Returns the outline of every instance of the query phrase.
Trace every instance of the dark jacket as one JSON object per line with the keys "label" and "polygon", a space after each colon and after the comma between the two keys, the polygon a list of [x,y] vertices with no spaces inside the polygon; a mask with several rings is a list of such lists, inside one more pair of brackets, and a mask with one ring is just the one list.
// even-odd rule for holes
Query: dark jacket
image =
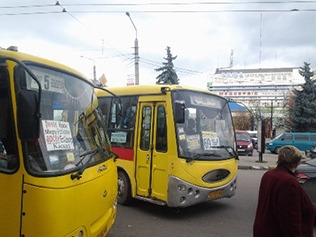
{"label": "dark jacket", "polygon": [[314,208],[308,197],[300,185],[295,176],[291,171],[286,168],[278,165],[277,168],[266,172],[263,176],[261,180],[257,210],[254,224],[253,233],[253,237],[313,237]]}

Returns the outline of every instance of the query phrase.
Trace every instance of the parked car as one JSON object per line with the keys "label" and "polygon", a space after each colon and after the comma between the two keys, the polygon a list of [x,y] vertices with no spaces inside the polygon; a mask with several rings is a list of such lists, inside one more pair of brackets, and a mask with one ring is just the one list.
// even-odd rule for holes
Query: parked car
{"label": "parked car", "polygon": [[258,148],[258,144],[257,131],[247,131],[249,134],[251,138],[253,145],[253,146],[256,150]]}
{"label": "parked car", "polygon": [[301,132],[303,133],[296,132],[290,133],[286,132],[281,134],[275,138],[266,143],[266,149],[272,152],[277,154],[279,150],[282,146],[289,145],[295,146],[298,149],[307,153],[312,147],[316,142],[316,133],[311,133]]}
{"label": "parked car", "polygon": [[309,197],[315,208],[316,208],[316,159],[312,159],[310,160],[300,164],[297,168],[295,172],[296,176],[298,180]]}
{"label": "parked car", "polygon": [[252,156],[253,154],[253,144],[250,136],[248,132],[246,131],[240,130],[236,130],[235,133],[236,134],[237,150],[238,155],[245,155]]}

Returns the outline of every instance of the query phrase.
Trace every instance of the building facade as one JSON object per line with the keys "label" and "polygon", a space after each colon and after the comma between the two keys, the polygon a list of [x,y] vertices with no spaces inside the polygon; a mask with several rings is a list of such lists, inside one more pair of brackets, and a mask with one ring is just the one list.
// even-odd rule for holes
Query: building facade
{"label": "building facade", "polygon": [[215,73],[211,78],[211,80],[208,84],[208,89],[215,93],[242,104],[254,113],[256,113],[255,117],[260,117],[269,118],[269,124],[271,131],[277,124],[278,119],[284,117],[284,107],[286,106],[289,97],[293,88],[298,88],[305,82],[303,77],[299,73],[300,67],[294,67],[292,68],[270,68],[248,69],[235,69],[231,68],[225,69],[217,69]]}
{"label": "building facade", "polygon": [[217,69],[211,80],[208,84],[208,89],[211,90],[220,95],[238,102],[241,102],[250,107],[257,106],[264,106],[269,105],[272,103],[277,107],[282,108],[285,104],[290,91],[293,88],[298,88],[300,84],[304,83],[304,78],[299,73],[299,67],[295,68],[273,68],[251,69]]}

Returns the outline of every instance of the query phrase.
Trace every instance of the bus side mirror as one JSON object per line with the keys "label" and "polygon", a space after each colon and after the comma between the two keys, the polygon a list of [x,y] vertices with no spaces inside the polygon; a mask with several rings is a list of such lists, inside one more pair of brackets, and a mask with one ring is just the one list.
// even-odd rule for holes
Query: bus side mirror
{"label": "bus side mirror", "polygon": [[185,104],[182,102],[175,102],[175,123],[179,123],[183,124],[185,121]]}
{"label": "bus side mirror", "polygon": [[39,111],[40,105],[38,92],[35,91],[22,89],[18,92],[17,103],[17,108],[18,126],[19,136],[21,140],[31,140],[39,138],[40,126],[40,115]]}

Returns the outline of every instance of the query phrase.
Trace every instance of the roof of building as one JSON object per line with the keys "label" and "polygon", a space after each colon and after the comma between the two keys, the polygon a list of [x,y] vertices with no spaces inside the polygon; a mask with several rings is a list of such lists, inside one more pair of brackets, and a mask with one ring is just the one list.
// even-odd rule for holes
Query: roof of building
{"label": "roof of building", "polygon": [[241,73],[239,72],[246,73],[263,73],[280,72],[291,72],[295,69],[299,69],[299,67],[286,67],[282,68],[265,68],[247,69],[243,69],[225,68],[217,68],[215,72],[215,74],[230,73]]}

